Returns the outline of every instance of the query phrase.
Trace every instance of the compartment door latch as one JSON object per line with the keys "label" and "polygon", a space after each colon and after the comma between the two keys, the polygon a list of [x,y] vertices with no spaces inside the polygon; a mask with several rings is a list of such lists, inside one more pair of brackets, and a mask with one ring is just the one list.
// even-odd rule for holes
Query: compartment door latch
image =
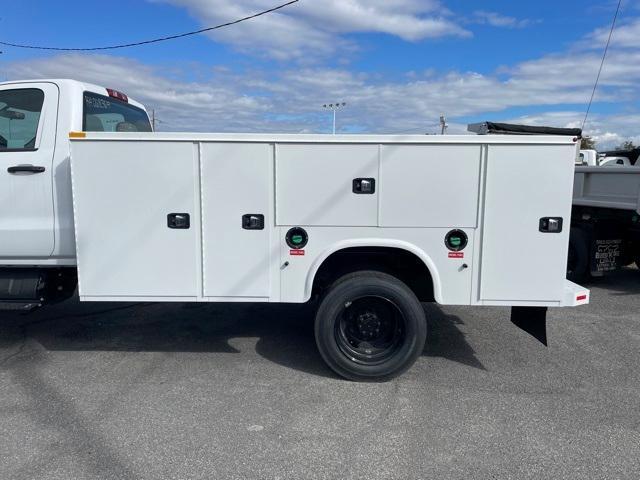
{"label": "compartment door latch", "polygon": [[371,194],[375,193],[375,178],[357,178],[353,180],[352,185],[352,189],[353,193],[358,194]]}
{"label": "compartment door latch", "polygon": [[558,233],[562,232],[563,222],[563,217],[542,217],[539,222],[539,231],[545,233]]}
{"label": "compartment door latch", "polygon": [[190,215],[187,213],[171,213],[167,215],[167,224],[168,228],[175,229],[190,229]]}
{"label": "compartment door latch", "polygon": [[248,230],[264,230],[264,215],[260,214],[246,214],[242,216],[242,228]]}

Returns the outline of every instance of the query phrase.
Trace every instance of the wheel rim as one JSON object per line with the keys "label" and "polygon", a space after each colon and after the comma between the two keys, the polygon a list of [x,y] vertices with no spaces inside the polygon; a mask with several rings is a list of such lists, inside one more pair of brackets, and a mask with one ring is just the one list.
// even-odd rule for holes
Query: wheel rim
{"label": "wheel rim", "polygon": [[401,348],[405,335],[405,318],[398,306],[388,298],[377,296],[361,296],[345,303],[335,319],[335,335],[338,348],[351,360],[361,364],[374,365],[382,363],[389,359]]}

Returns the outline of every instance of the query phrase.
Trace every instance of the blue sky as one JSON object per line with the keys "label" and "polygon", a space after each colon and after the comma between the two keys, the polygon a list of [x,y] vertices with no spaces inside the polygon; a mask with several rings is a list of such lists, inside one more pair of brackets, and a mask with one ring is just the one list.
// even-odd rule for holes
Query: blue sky
{"label": "blue sky", "polygon": [[[72,77],[120,89],[155,109],[163,130],[299,132],[328,132],[331,117],[319,105],[332,101],[348,102],[337,123],[341,132],[422,133],[435,131],[440,113],[447,114],[451,133],[463,132],[467,122],[487,119],[579,127],[617,1],[540,1],[338,0],[301,0],[296,4],[270,15],[217,32],[159,44],[91,54],[48,52],[2,47],[0,77],[8,80],[29,77]],[[2,11],[0,40],[48,46],[90,47],[133,41],[191,30],[231,20],[277,5],[285,0],[112,0],[108,3],[73,0],[53,3],[45,0],[23,0]],[[591,116],[585,130],[606,147],[630,138],[640,144],[640,1],[625,0]]]}

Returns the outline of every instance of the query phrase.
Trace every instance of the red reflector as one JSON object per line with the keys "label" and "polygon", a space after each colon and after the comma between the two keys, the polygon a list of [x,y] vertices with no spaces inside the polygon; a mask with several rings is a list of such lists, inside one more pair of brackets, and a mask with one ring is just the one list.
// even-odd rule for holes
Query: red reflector
{"label": "red reflector", "polygon": [[128,96],[123,93],[112,89],[106,88],[107,92],[109,96],[128,103]]}
{"label": "red reflector", "polygon": [[587,299],[587,295],[580,295],[576,297],[577,302],[578,301],[585,300]]}

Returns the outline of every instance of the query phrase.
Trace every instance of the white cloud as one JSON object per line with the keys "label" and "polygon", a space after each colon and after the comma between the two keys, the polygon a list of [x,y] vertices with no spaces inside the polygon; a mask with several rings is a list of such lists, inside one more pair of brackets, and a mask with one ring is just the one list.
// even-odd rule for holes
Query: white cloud
{"label": "white cloud", "polygon": [[[640,114],[617,114],[613,115],[591,114],[589,118],[585,132],[596,141],[598,149],[603,150],[612,149],[628,140],[632,141],[635,145],[640,145]],[[505,120],[509,122],[536,125],[549,125],[572,128],[581,128],[584,112],[578,111],[558,111],[517,117]]]}
{"label": "white cloud", "polygon": [[[383,33],[399,37],[407,41],[412,41],[449,36],[468,37],[471,33],[452,20],[450,13],[438,0],[314,0],[300,2],[278,11],[235,26],[229,29],[223,29],[209,34],[213,39],[231,44],[245,53],[264,53],[279,60],[298,59],[304,60],[352,51],[357,46],[343,36],[347,34],[367,32]],[[167,2],[186,9],[204,25],[212,25],[236,19],[273,7],[280,2],[273,0],[236,0],[232,2],[225,0],[151,0]]]}
{"label": "white cloud", "polygon": [[535,22],[529,19],[518,19],[514,17],[503,15],[496,12],[484,11],[480,10],[473,13],[472,20],[474,23],[490,25],[494,27],[513,28],[523,28]]}
{"label": "white cloud", "polygon": [[[637,18],[630,21],[617,23],[611,39],[611,48],[632,48],[637,49],[640,45],[640,19]],[[600,49],[604,48],[610,32],[610,26],[606,26],[598,29],[586,38],[585,46],[590,45],[596,49]]]}

